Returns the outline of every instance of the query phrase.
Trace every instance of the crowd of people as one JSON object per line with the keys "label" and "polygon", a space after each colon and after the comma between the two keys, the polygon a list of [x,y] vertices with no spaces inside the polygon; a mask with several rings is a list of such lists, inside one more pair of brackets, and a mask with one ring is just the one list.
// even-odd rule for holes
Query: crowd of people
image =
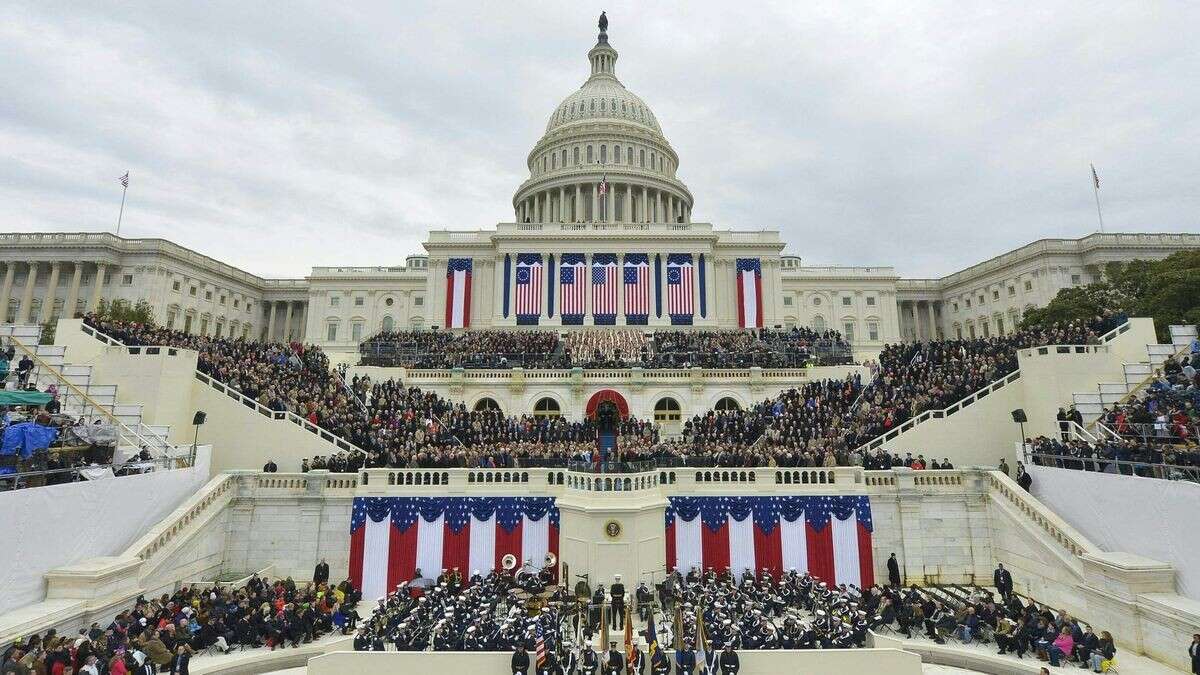
{"label": "crowd of people", "polygon": [[799,327],[791,329],[695,330],[661,330],[651,333],[634,328],[588,328],[566,331],[563,338],[555,330],[474,330],[458,332],[427,330],[381,332],[360,344],[360,364],[428,369],[458,367],[471,369],[520,367],[537,369],[640,367],[650,369],[704,367],[709,368],[743,368],[755,366],[774,368],[848,364],[852,359],[852,349],[837,331],[817,331]]}
{"label": "crowd of people", "polygon": [[362,597],[348,580],[331,586],[326,578],[298,585],[290,578],[271,580],[253,575],[244,585],[236,587],[209,584],[188,586],[156,598],[138,597],[133,607],[120,612],[106,627],[97,622],[73,635],[60,635],[54,630],[17,639],[0,661],[22,668],[7,672],[65,675],[89,673],[118,675],[169,672],[173,675],[187,675],[193,655],[207,651],[229,652],[236,648],[296,648],[334,630],[350,635],[359,619],[355,607]]}
{"label": "crowd of people", "polygon": [[1200,427],[1200,340],[1193,342],[1193,351],[1179,358],[1168,357],[1143,393],[1127,403],[1107,409],[1102,416],[1102,423],[1122,437],[1136,439],[1148,444],[1184,444],[1194,446],[1199,442],[1197,437]]}
{"label": "crowd of people", "polygon": [[1162,443],[1148,443],[1138,438],[1103,438],[1095,442],[1078,439],[1065,440],[1041,436],[1026,441],[1033,462],[1041,466],[1178,480],[1200,481],[1200,446],[1179,446]]}
{"label": "crowd of people", "polygon": [[[375,382],[364,376],[342,381],[319,348],[298,344],[268,343],[190,335],[175,331],[86,317],[94,327],[128,344],[177,346],[199,350],[201,370],[273,410],[293,412],[360,447],[366,454],[311,458],[307,467],[512,467],[597,459],[596,422],[549,416],[509,416],[498,410],[468,410],[464,405],[395,381]],[[654,424],[634,419],[622,421],[619,449],[623,460],[654,459],[704,466],[821,466],[860,465],[879,469],[899,465],[931,468],[924,459],[908,461],[882,450],[863,453],[856,448],[926,410],[947,406],[1017,368],[1016,350],[1033,345],[1095,343],[1112,322],[1098,317],[1092,321],[1027,330],[987,339],[936,341],[886,346],[867,379],[858,373],[810,383],[739,410],[712,410],[683,421],[681,439],[660,444]],[[733,353],[782,340],[798,343],[841,338],[835,334],[796,329],[789,331],[675,331],[654,334],[650,359],[666,354]],[[466,353],[468,343],[489,359],[511,348],[550,349],[567,356],[555,333],[531,331],[472,331],[460,334],[425,332],[412,334],[425,347],[436,346],[446,354]],[[613,354],[624,351],[612,342]]]}

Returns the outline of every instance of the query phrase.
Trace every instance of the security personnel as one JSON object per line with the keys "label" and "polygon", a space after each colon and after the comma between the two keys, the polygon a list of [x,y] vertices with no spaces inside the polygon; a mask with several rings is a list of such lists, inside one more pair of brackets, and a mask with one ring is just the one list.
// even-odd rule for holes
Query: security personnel
{"label": "security personnel", "polygon": [[615,630],[623,630],[625,618],[624,616],[625,608],[625,588],[621,580],[621,575],[614,575],[614,582],[610,589],[611,628]]}
{"label": "security personnel", "polygon": [[511,671],[513,675],[517,674],[526,675],[530,665],[530,660],[523,643],[518,642],[511,660]]}
{"label": "security personnel", "polygon": [[617,642],[610,642],[609,649],[606,656],[604,672],[608,675],[621,675],[624,669],[624,658],[621,652],[617,648]]}
{"label": "security personnel", "polygon": [[719,665],[723,675],[736,675],[740,668],[740,662],[738,656],[734,650],[732,644],[726,643],[719,659]]}

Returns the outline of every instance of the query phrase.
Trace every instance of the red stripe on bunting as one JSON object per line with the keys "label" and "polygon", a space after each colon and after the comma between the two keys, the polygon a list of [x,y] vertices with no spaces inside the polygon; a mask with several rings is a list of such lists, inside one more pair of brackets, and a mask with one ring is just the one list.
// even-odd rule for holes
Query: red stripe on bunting
{"label": "red stripe on bunting", "polygon": [[495,529],[496,534],[495,555],[495,570],[503,570],[502,560],[506,554],[512,553],[518,561],[518,565],[522,564],[522,539],[523,525],[520,519],[510,533],[498,524]]}
{"label": "red stripe on bunting", "polygon": [[782,556],[781,529],[777,524],[771,528],[769,535],[757,526],[753,528],[755,552],[755,559],[756,575],[766,568],[777,580],[782,571]]}
{"label": "red stripe on bunting", "polygon": [[825,527],[818,531],[810,524],[806,523],[807,550],[809,573],[814,577],[831,585],[835,585],[834,553],[832,539],[832,523],[827,523]]}
{"label": "red stripe on bunting", "polygon": [[868,531],[862,522],[857,522],[857,532],[860,568],[860,588],[866,589],[874,585],[874,574],[872,544],[872,533]]}
{"label": "red stripe on bunting", "polygon": [[366,528],[365,524],[350,534],[350,555],[349,559],[350,579],[355,589],[362,589],[362,579],[365,533]]}
{"label": "red stripe on bunting", "polygon": [[702,559],[706,568],[711,568],[717,571],[722,571],[729,567],[730,563],[729,538],[729,530],[728,525],[724,525],[715,532],[707,526],[702,523],[699,528],[701,531]]}
{"label": "red stripe on bunting", "polygon": [[469,328],[471,324],[471,299],[473,270],[465,273],[464,290],[462,328]]}
{"label": "red stripe on bunting", "polygon": [[756,274],[755,277],[756,323],[756,327],[764,327],[763,312],[762,283],[761,274]]}
{"label": "red stripe on bunting", "polygon": [[666,528],[665,536],[666,546],[666,553],[665,557],[667,570],[672,570],[676,568],[676,546],[675,535],[676,527],[674,522],[672,521],[671,525]]}
{"label": "red stripe on bunting", "polygon": [[418,525],[414,523],[402,533],[394,524],[390,528],[388,563],[388,586],[386,591],[390,593],[395,590],[400,583],[412,580],[415,574],[416,564],[417,533]]}
{"label": "red stripe on bunting", "polygon": [[448,570],[458,569],[463,579],[469,578],[470,540],[471,527],[469,520],[464,527],[456,534],[447,526],[444,530],[443,536],[442,567]]}
{"label": "red stripe on bunting", "polygon": [[747,327],[744,292],[744,288],[741,277],[741,273],[737,273],[735,276],[735,285],[737,289],[737,294],[739,317],[739,327],[743,328]]}

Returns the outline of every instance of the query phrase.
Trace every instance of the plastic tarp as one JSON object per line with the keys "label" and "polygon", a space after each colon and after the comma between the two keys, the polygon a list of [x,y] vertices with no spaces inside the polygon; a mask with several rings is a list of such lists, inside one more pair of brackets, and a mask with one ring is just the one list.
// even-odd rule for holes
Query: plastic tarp
{"label": "plastic tarp", "polygon": [[18,406],[21,405],[33,405],[40,406],[44,405],[51,400],[52,396],[47,393],[41,392],[0,390],[0,405]]}
{"label": "plastic tarp", "polygon": [[16,454],[27,459],[36,451],[47,448],[58,437],[58,429],[31,422],[24,422],[13,424],[4,429],[2,442],[0,442],[0,455],[12,455]]}
{"label": "plastic tarp", "polygon": [[0,540],[9,544],[0,548],[0,587],[6,590],[0,597],[0,614],[44,600],[46,587],[43,575],[50,570],[96,557],[118,555],[153,526],[159,523],[209,481],[210,446],[200,446],[195,467],[177,470],[158,470],[144,474],[0,492]]}
{"label": "plastic tarp", "polygon": [[1188,482],[1035,466],[1028,466],[1033,479],[1032,491],[1035,496],[1103,550],[1129,553],[1172,564],[1176,571],[1176,582],[1179,593],[1194,600],[1200,600],[1200,537],[1196,536],[1196,515],[1200,513],[1200,485]]}

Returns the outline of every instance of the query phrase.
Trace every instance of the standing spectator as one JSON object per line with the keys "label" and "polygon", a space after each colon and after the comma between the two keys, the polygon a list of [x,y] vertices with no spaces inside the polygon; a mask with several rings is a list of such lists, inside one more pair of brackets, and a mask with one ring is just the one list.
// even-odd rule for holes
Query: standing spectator
{"label": "standing spectator", "polygon": [[1007,599],[1013,590],[1013,582],[1011,574],[1008,570],[1004,568],[1003,564],[999,563],[994,573],[993,577],[994,585],[1000,593],[1003,598]]}

